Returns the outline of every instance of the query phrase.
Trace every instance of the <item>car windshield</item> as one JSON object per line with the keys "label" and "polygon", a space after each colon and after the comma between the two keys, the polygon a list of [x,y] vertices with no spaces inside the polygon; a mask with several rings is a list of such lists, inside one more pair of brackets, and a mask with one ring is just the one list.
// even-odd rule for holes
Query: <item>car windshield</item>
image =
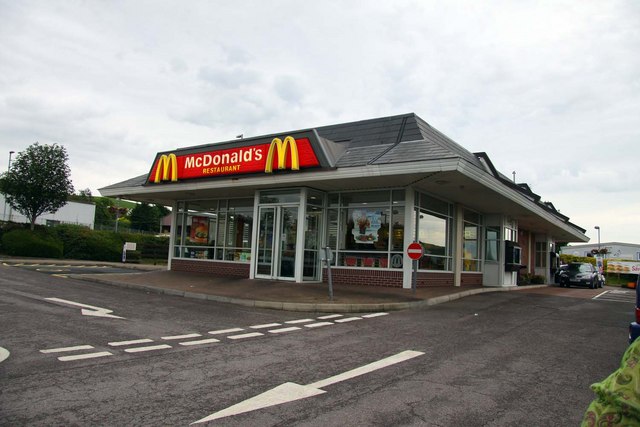
{"label": "car windshield", "polygon": [[575,273],[580,272],[582,273],[591,271],[590,264],[570,264],[568,270]]}

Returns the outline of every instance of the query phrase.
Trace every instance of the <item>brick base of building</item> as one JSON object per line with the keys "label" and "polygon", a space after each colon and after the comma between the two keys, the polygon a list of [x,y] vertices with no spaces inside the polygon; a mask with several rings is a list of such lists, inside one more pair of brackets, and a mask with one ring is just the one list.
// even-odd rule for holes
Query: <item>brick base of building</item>
{"label": "brick base of building", "polygon": [[[341,285],[365,285],[370,286],[403,287],[403,272],[400,270],[368,270],[335,268],[331,270],[333,283]],[[454,286],[454,274],[447,272],[418,272],[416,286],[421,288],[428,287]],[[482,285],[482,274],[461,274],[461,286],[473,286]],[[323,268],[323,282],[327,282],[327,273],[326,268]]]}
{"label": "brick base of building", "polygon": [[[331,268],[333,284],[342,285],[358,285],[392,287],[403,287],[403,272],[399,270],[374,269],[370,270],[342,268]],[[172,259],[171,264],[171,270],[176,271],[203,273],[209,273],[219,277],[250,278],[250,264],[246,263],[202,261],[187,259]],[[417,287],[454,286],[454,274],[449,272],[418,272],[417,277]],[[481,286],[483,274],[462,273],[461,278],[461,286]],[[327,270],[323,267],[323,282],[327,283]]]}
{"label": "brick base of building", "polygon": [[220,277],[249,278],[250,270],[250,264],[246,263],[225,262],[207,261],[200,261],[185,259],[172,259],[171,264],[171,270],[174,271],[193,272],[202,273],[210,273],[216,276]]}

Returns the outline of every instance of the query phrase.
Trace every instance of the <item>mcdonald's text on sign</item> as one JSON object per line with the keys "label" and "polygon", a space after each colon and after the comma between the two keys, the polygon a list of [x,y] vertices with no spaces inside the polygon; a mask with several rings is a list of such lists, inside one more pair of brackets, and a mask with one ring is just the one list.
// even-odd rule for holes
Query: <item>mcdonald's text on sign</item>
{"label": "mcdonald's text on sign", "polygon": [[407,251],[407,255],[413,260],[419,260],[423,255],[423,249],[421,244],[414,242],[408,246]]}
{"label": "mcdonald's text on sign", "polygon": [[296,171],[302,168],[319,166],[320,164],[313,150],[310,140],[306,138],[294,139],[291,135],[283,138],[273,138],[271,142],[247,146],[199,152],[186,154],[174,153],[159,155],[149,175],[148,181],[153,183],[170,182],[198,178],[255,173],[271,173],[275,170],[291,170]]}

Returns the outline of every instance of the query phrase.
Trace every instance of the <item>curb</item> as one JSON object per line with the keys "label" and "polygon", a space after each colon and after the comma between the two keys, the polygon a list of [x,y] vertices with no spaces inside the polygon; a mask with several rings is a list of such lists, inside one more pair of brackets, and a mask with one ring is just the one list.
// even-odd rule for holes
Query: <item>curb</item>
{"label": "curb", "polygon": [[395,311],[432,306],[456,300],[468,296],[490,292],[500,292],[547,287],[550,285],[532,285],[520,287],[498,288],[500,287],[467,290],[452,294],[439,296],[418,301],[406,302],[376,303],[355,303],[351,304],[333,303],[303,303],[244,299],[177,290],[169,288],[160,288],[147,285],[132,284],[108,280],[98,277],[91,277],[84,275],[69,275],[70,278],[82,280],[124,288],[141,290],[146,292],[160,294],[232,304],[241,306],[298,312],[312,312],[357,313],[379,311]]}

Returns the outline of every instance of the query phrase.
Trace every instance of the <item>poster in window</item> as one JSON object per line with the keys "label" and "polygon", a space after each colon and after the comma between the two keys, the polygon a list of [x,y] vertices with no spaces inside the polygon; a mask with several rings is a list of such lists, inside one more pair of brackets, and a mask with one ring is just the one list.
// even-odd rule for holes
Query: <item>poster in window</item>
{"label": "poster in window", "polygon": [[353,210],[353,218],[354,226],[352,231],[356,243],[369,244],[374,244],[378,239],[378,231],[381,226],[381,216],[378,212],[362,210]]}
{"label": "poster in window", "polygon": [[190,238],[191,242],[200,243],[208,243],[208,233],[209,231],[208,218],[204,217],[197,216],[193,216],[192,219],[190,234]]}

